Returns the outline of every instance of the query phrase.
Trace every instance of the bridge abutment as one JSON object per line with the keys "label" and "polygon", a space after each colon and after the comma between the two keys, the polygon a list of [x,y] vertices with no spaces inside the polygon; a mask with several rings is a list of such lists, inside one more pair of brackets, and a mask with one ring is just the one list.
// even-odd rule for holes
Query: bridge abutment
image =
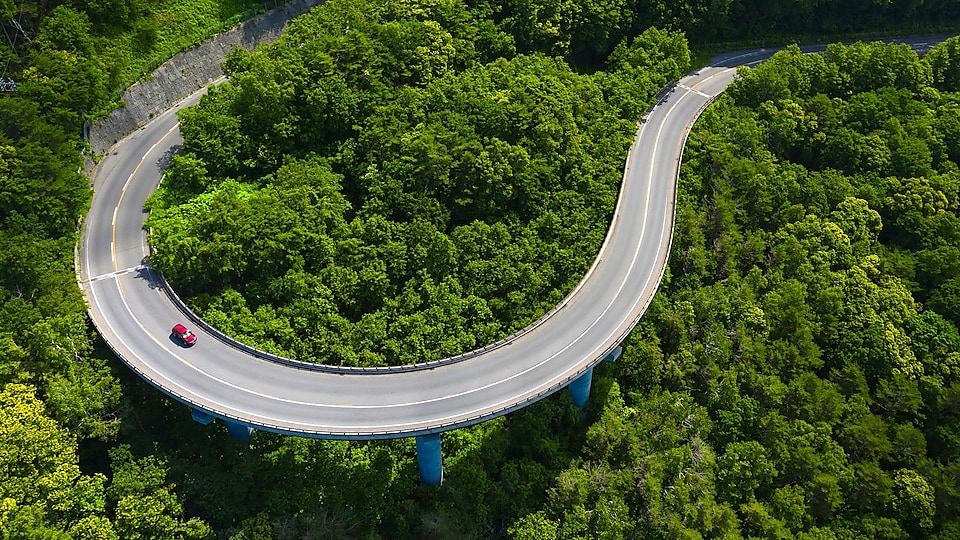
{"label": "bridge abutment", "polygon": [[440,435],[439,433],[416,436],[417,459],[418,467],[421,479],[424,484],[431,486],[439,486],[443,479],[442,457]]}

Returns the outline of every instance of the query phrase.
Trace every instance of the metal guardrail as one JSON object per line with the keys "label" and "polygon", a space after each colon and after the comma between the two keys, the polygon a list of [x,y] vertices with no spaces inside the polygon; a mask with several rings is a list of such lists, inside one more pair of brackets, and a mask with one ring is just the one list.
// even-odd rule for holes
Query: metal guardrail
{"label": "metal guardrail", "polygon": [[429,370],[469,359],[509,344],[523,335],[533,330],[547,321],[568,303],[586,280],[589,272],[574,290],[543,316],[522,329],[507,337],[486,346],[442,359],[428,362],[396,366],[336,366],[309,362],[288,358],[253,347],[227,335],[207,322],[188,307],[172,288],[159,270],[149,267],[149,271],[156,275],[163,291],[173,303],[191,322],[227,345],[258,358],[305,370],[341,374],[379,373],[383,374]]}
{"label": "metal guardrail", "polygon": [[[439,360],[399,366],[336,366],[309,362],[288,358],[259,349],[229,336],[212,326],[190,309],[176,293],[159,270],[149,268],[157,277],[162,289],[176,307],[193,323],[229,346],[258,358],[304,370],[342,374],[389,374],[433,369],[472,358],[509,344],[543,324],[571,301],[589,279],[597,265],[602,262],[610,234],[618,218],[620,202],[620,197],[602,246],[593,264],[573,290],[548,312],[522,329],[507,337],[486,346]],[[558,385],[539,393],[526,403],[539,399],[562,388],[600,362],[619,344],[623,342],[642,317],[656,293],[656,289],[644,293],[637,316],[601,355],[594,359],[583,369],[565,379]],[[662,281],[668,260],[673,238],[672,230],[675,225],[675,209],[671,216],[667,249],[657,257],[661,259],[658,270],[657,283]],[[679,81],[671,81],[655,95],[655,102],[648,112],[662,104],[664,99],[677,88]],[[705,102],[686,126],[681,148],[685,146],[691,127],[717,96],[713,96]],[[672,204],[675,208],[682,155],[676,166]]]}
{"label": "metal guardrail", "polygon": [[[673,210],[671,214],[667,248],[658,255],[658,259],[663,259],[659,264],[657,280],[658,285],[662,280],[672,248],[673,236],[673,230],[675,226],[676,205],[679,177],[682,161],[683,151],[693,126],[703,113],[720,95],[710,96],[698,109],[694,115],[685,126],[684,135],[680,143],[681,151],[680,157],[676,161],[673,196],[671,203]],[[628,329],[621,333],[615,340],[617,344],[622,343],[633,330],[645,313],[657,291],[658,287],[649,291],[645,291],[640,303],[640,308],[637,316],[628,327]],[[679,81],[673,81],[656,94],[656,103],[650,108],[650,112],[661,104],[668,94],[673,92]]]}
{"label": "metal guardrail", "polygon": [[[221,419],[236,421],[255,428],[279,433],[330,439],[346,439],[363,440],[373,438],[402,438],[442,432],[471,425],[513,412],[562,389],[584,373],[586,369],[566,378],[560,382],[531,396],[526,400],[508,407],[504,407],[481,414],[473,415],[458,421],[441,423],[433,427],[420,430],[386,430],[378,432],[358,431],[305,431],[301,429],[294,430],[274,423],[266,422],[251,423],[249,419],[240,419],[208,404],[198,404],[181,394],[165,386],[132,363],[125,362],[138,376],[159,390],[187,406],[193,409],[197,409]],[[113,343],[107,335],[101,334],[105,342],[118,358],[124,358],[123,351]],[[604,354],[600,359],[601,362],[612,350]]]}
{"label": "metal guardrail", "polygon": [[[452,422],[446,422],[421,430],[386,430],[378,432],[360,431],[305,431],[301,428],[295,430],[273,423],[237,418],[207,403],[198,403],[166,386],[132,363],[124,362],[143,379],[156,388],[191,408],[199,409],[218,418],[236,421],[260,429],[282,433],[330,438],[355,439],[406,437],[446,431],[470,425],[515,411],[562,389],[601,362],[626,338],[642,317],[656,293],[656,289],[643,293],[637,317],[604,346],[603,353],[592,359],[576,372],[512,405],[501,407]],[[411,365],[367,367],[324,365],[295,360],[261,350],[236,340],[208,324],[188,307],[170,286],[160,271],[148,266],[148,271],[153,273],[163,291],[177,308],[194,324],[201,327],[219,340],[254,357],[305,370],[344,374],[384,374],[432,369],[471,358],[507,344],[545,323],[576,296],[603,258],[611,232],[619,216],[621,200],[619,196],[607,236],[594,263],[574,289],[546,314],[512,335],[487,346],[440,360]],[[672,244],[675,212],[671,214],[670,231],[667,248],[659,256],[658,283],[662,280]],[[681,147],[684,147],[692,126],[708,106],[715,100],[715,96],[708,99],[687,124]],[[675,90],[678,81],[673,81],[655,95],[656,103],[651,106],[651,111],[662,103],[665,97]],[[113,343],[108,335],[101,333],[106,344],[119,358],[124,359],[123,348]],[[675,170],[673,203],[675,209],[681,161],[678,158]],[[79,261],[76,261],[79,281]]]}
{"label": "metal guardrail", "polygon": [[[157,277],[163,291],[180,311],[194,324],[199,326],[223,342],[252,356],[296,368],[313,371],[346,374],[385,374],[432,369],[474,357],[507,344],[542,324],[567,305],[589,279],[596,266],[602,261],[609,236],[619,215],[620,197],[606,237],[598,255],[593,264],[578,284],[560,303],[534,322],[512,335],[492,344],[458,355],[435,361],[403,366],[379,366],[375,367],[333,366],[291,359],[261,350],[236,340],[208,324],[185,304],[158,270],[149,268]],[[443,423],[429,429],[409,431],[394,430],[375,433],[346,431],[335,433],[327,431],[314,433],[328,438],[406,437],[446,431],[466,426],[507,414],[524,407],[562,389],[601,362],[624,341],[645,313],[656,293],[656,288],[644,292],[636,318],[618,335],[608,343],[602,354],[588,362],[586,367],[515,404],[453,422]],[[657,283],[661,282],[666,269],[672,247],[676,202],[682,158],[682,151],[674,171],[674,186],[672,203],[674,210],[671,214],[667,248],[658,255]],[[705,101],[686,125],[680,147],[684,149],[693,125],[718,96],[712,96]],[[145,373],[131,366],[143,378],[162,391],[191,407],[197,406],[193,403],[148,377]],[[652,105],[650,111],[662,104],[664,98],[675,90],[679,81],[673,81],[656,94],[656,103]],[[264,423],[255,426],[262,429],[284,433],[294,432],[281,426]],[[203,410],[217,417],[244,422],[214,408]],[[297,429],[298,434],[310,434]],[[115,352],[119,352],[107,341]]]}
{"label": "metal guardrail", "polygon": [[[254,357],[306,370],[342,374],[381,373],[385,374],[428,370],[452,364],[472,358],[509,344],[548,321],[571,301],[588,281],[596,267],[601,263],[620,212],[621,199],[618,195],[617,202],[609,228],[596,258],[584,276],[573,289],[554,307],[522,329],[494,343],[453,356],[433,361],[397,366],[337,366],[321,364],[288,358],[261,350],[229,336],[212,326],[192,311],[175,292],[158,269],[150,269],[157,275],[163,290],[173,303],[191,322],[225,343]],[[589,367],[598,363],[629,334],[639,321],[652,299],[652,294],[644,301],[640,314],[614,344]],[[654,96],[655,101],[648,110],[644,118],[664,101],[666,97],[676,89],[680,81],[672,80]],[[700,109],[687,127],[691,126],[712,100]],[[659,270],[658,284],[662,279],[666,264],[666,257]],[[573,379],[590,369],[585,368],[569,380]],[[678,160],[676,175],[678,180],[680,164]],[[689,132],[689,128],[683,140],[684,145]],[[632,143],[626,160],[629,164],[629,153],[632,149]],[[676,201],[676,186],[674,192],[674,206]],[[671,232],[674,223],[671,219]],[[672,233],[669,240],[672,245]],[[668,244],[667,255],[671,245]]]}
{"label": "metal guardrail", "polygon": [[[608,340],[601,355],[586,362],[582,368],[545,388],[533,393],[510,405],[497,407],[450,422],[443,422],[424,429],[369,431],[344,430],[336,431],[305,431],[301,428],[292,429],[272,423],[239,419],[204,403],[197,403],[164,386],[133,364],[127,363],[139,376],[158,389],[190,407],[200,409],[216,417],[232,420],[269,431],[306,436],[340,439],[397,438],[441,432],[474,424],[509,413],[562,389],[600,362],[625,340],[648,308],[656,292],[656,288],[644,292],[638,303],[638,313],[615,338]],[[517,332],[495,343],[458,355],[436,361],[404,366],[359,367],[316,364],[287,358],[260,350],[235,340],[212,327],[190,310],[171,288],[159,271],[150,269],[158,278],[164,292],[184,315],[220,340],[253,356],[302,369],[335,373],[394,373],[431,369],[470,358],[508,344],[547,321],[574,298],[602,260],[610,234],[618,218],[620,207],[620,197],[599,255],[577,286],[554,307],[543,316]],[[658,254],[657,284],[662,281],[672,247],[679,177],[684,149],[693,125],[707,108],[718,98],[719,94],[707,98],[686,125],[680,145],[681,151],[674,170],[674,186],[667,247]],[[648,110],[641,122],[675,90],[680,81],[672,81],[654,96],[656,101]],[[112,343],[107,335],[102,334],[107,345],[122,359],[123,355],[118,347]]]}

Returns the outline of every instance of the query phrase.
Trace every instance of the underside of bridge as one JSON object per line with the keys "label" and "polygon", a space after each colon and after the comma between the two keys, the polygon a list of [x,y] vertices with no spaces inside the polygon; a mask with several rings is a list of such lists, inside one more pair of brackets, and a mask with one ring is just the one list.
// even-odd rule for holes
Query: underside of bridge
{"label": "underside of bridge", "polygon": [[[443,477],[442,454],[440,432],[416,436],[417,460],[419,473],[423,484],[431,486],[438,486],[442,483]],[[570,383],[568,389],[574,404],[581,409],[585,407],[589,398],[592,381],[593,368],[590,368]],[[252,442],[255,427],[232,419],[223,419],[229,433],[234,437],[244,443]],[[208,425],[218,417],[200,409],[194,408],[191,414],[193,420],[203,425]],[[622,353],[622,348],[618,345],[602,360],[612,362],[618,359]]]}

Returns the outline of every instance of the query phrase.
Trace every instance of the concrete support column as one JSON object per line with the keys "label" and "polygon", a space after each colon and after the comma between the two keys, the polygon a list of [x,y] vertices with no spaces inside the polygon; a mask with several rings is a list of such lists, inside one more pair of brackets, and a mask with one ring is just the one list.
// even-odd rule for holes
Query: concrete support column
{"label": "concrete support column", "polygon": [[204,411],[200,409],[192,409],[191,416],[193,420],[203,425],[207,425],[211,423],[215,418],[215,417]]}
{"label": "concrete support column", "polygon": [[585,407],[589,397],[591,386],[593,368],[590,368],[569,384],[568,389],[575,405],[581,409]]}
{"label": "concrete support column", "polygon": [[430,486],[439,486],[443,479],[443,474],[440,433],[416,436],[417,459],[420,476],[423,483]]}
{"label": "concrete support column", "polygon": [[[224,422],[230,434],[231,435],[243,442],[251,442],[254,430],[253,428],[241,422],[232,420],[225,419]],[[193,420],[203,425],[208,425],[217,418],[209,413],[200,409],[192,409],[191,416]]]}
{"label": "concrete support column", "polygon": [[230,435],[242,442],[248,443],[252,440],[254,429],[251,427],[241,422],[230,420],[223,420],[226,426]]}
{"label": "concrete support column", "polygon": [[[569,384],[568,389],[572,397],[574,404],[579,408],[584,409],[589,398],[592,381],[592,376],[593,368],[590,368]],[[618,345],[602,360],[611,362],[615,361],[622,355],[622,347]]]}
{"label": "concrete support column", "polygon": [[[583,409],[588,401],[591,389],[593,368],[590,368],[576,379],[569,383],[568,388],[574,404],[579,408]],[[614,362],[622,355],[622,347],[618,345],[608,354],[602,359],[605,361]]]}

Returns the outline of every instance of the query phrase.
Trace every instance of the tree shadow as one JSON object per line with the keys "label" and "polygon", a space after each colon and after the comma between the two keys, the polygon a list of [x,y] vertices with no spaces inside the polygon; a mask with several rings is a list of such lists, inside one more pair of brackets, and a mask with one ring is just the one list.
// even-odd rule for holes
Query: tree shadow
{"label": "tree shadow", "polygon": [[171,163],[172,157],[178,153],[182,149],[182,145],[178,144],[172,146],[164,152],[164,153],[157,161],[157,166],[159,171],[166,171],[169,167]]}
{"label": "tree shadow", "polygon": [[150,265],[148,258],[144,257],[141,262],[141,266],[135,270],[135,278],[145,281],[152,290],[161,289],[163,288],[163,281],[158,271],[154,270]]}

